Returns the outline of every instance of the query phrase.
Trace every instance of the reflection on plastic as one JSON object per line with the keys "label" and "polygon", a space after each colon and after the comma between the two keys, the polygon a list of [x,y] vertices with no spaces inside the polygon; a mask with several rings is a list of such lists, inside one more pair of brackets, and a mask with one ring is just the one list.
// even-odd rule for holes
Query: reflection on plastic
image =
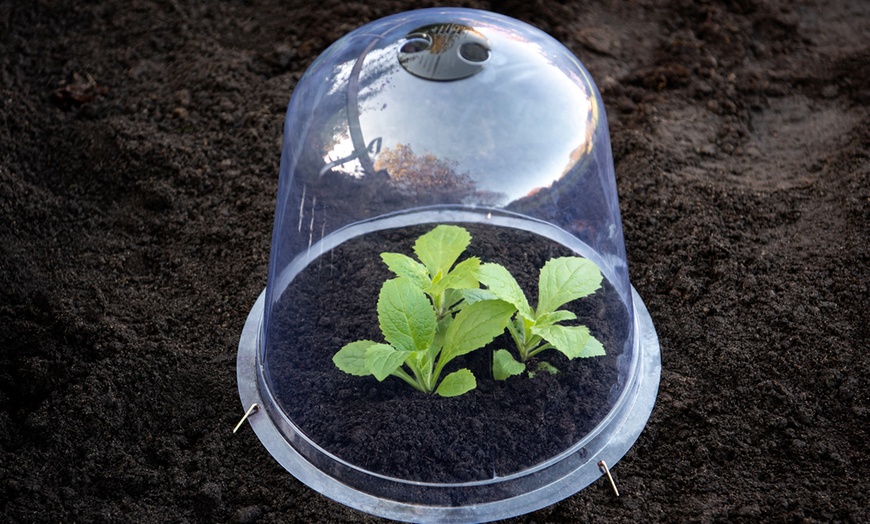
{"label": "reflection on plastic", "polygon": [[[366,56],[359,82],[359,122],[364,143],[379,137],[385,149],[394,149],[401,144],[454,165],[458,173],[475,178],[477,188],[485,194],[503,192],[502,206],[550,187],[573,169],[591,150],[600,115],[599,103],[591,91],[576,83],[555,65],[531,54],[535,49],[513,39],[489,37],[494,41],[490,65],[478,74],[459,81],[444,83],[422,79],[393,64],[400,42],[372,51]],[[352,138],[343,128],[332,137],[331,149],[325,152],[325,158],[343,158],[353,151]],[[336,65],[332,80],[336,92],[348,81],[356,60]],[[360,178],[363,174],[357,162],[352,168],[344,167],[343,172]]]}
{"label": "reflection on plastic", "polygon": [[398,51],[398,60],[409,73],[426,80],[451,81],[468,77],[481,71],[490,56],[490,45],[483,35],[471,28],[463,25],[450,23],[446,24],[434,24],[419,28],[410,33],[404,43],[400,43]]}

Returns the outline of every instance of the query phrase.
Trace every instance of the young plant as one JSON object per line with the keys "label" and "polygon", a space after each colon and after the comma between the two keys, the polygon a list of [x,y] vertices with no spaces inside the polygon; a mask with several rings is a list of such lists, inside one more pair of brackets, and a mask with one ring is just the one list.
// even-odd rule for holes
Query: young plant
{"label": "young plant", "polygon": [[399,277],[406,277],[429,296],[435,309],[437,320],[440,321],[454,311],[464,297],[463,290],[479,289],[477,273],[481,263],[477,257],[470,257],[453,266],[471,242],[471,236],[462,226],[440,225],[418,238],[413,249],[420,261],[399,253],[382,253],[381,257],[391,271]]}
{"label": "young plant", "polygon": [[385,282],[380,291],[377,306],[379,325],[386,344],[364,339],[345,345],[332,359],[339,369],[352,375],[363,376],[373,375],[379,382],[390,376],[398,377],[419,391],[448,397],[460,395],[476,387],[476,379],[470,370],[463,368],[440,378],[445,366],[455,358],[483,347],[504,331],[516,309],[512,304],[501,300],[481,300],[459,307],[463,297],[462,290],[476,290],[479,285],[476,275],[480,260],[472,257],[453,266],[470,241],[470,235],[462,228],[455,226],[439,226],[417,240],[413,249],[423,263],[401,254],[385,253],[381,255],[388,267],[399,276]]}
{"label": "young plant", "polygon": [[[496,380],[503,380],[510,376],[519,374],[526,370],[526,364],[529,359],[548,349],[556,349],[570,359],[605,355],[603,345],[591,335],[587,326],[564,326],[562,322],[576,319],[575,313],[558,309],[568,302],[590,295],[600,288],[602,276],[597,266],[587,259],[576,257],[560,257],[548,261],[540,271],[537,309],[531,307],[524,293],[512,275],[502,265],[491,263],[482,264],[477,273],[480,283],[484,284],[493,297],[511,303],[516,308],[516,315],[507,328],[516,346],[519,357],[519,361],[506,349],[497,350],[493,356],[493,373]],[[556,367],[542,361],[538,367],[539,371],[557,372]]]}

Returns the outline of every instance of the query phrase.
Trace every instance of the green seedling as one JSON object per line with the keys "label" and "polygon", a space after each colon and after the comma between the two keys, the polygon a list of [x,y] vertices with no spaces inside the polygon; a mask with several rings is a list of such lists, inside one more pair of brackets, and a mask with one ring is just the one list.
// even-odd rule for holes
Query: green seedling
{"label": "green seedling", "polygon": [[[507,327],[519,355],[519,361],[508,350],[500,349],[493,353],[493,375],[499,381],[526,371],[526,364],[531,358],[548,349],[556,349],[570,359],[605,355],[603,346],[590,332],[586,325],[566,326],[561,322],[577,319],[576,314],[559,308],[569,302],[590,295],[600,288],[602,276],[597,266],[587,259],[576,257],[560,257],[548,261],[540,271],[537,309],[531,307],[524,293],[512,275],[502,265],[491,263],[482,264],[477,273],[479,282],[485,285],[492,298],[500,299],[515,306],[516,314]],[[556,367],[541,361],[535,371],[557,372]]]}
{"label": "green seedling", "polygon": [[476,257],[470,257],[457,264],[456,261],[470,244],[471,236],[464,228],[458,226],[440,225],[418,238],[413,249],[420,261],[399,253],[382,253],[381,257],[391,271],[399,277],[406,277],[429,296],[435,309],[437,320],[440,321],[454,311],[464,297],[465,291],[479,288],[477,272],[482,262]]}
{"label": "green seedling", "polygon": [[418,239],[413,248],[421,262],[401,254],[383,253],[382,258],[397,277],[383,283],[377,305],[379,325],[386,344],[364,339],[345,345],[333,358],[333,362],[344,372],[357,376],[373,375],[379,382],[393,375],[420,391],[448,397],[460,395],[476,388],[476,379],[470,370],[463,368],[440,378],[445,366],[454,359],[483,347],[504,331],[516,309],[512,304],[499,299],[464,301],[463,291],[480,291],[476,273],[480,266],[480,259],[470,258],[453,266],[472,238],[463,228],[455,226],[440,226]]}

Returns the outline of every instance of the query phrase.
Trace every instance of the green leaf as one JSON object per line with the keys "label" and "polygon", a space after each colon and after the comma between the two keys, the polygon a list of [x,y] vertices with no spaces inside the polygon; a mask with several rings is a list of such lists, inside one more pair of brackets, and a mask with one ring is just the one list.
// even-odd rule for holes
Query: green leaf
{"label": "green leaf", "polygon": [[478,272],[478,280],[500,299],[514,305],[520,314],[532,318],[533,314],[526,297],[516,280],[504,266],[494,263],[486,263],[481,266]]}
{"label": "green leaf", "polygon": [[452,289],[448,289],[445,291],[443,303],[445,307],[449,310],[456,306],[464,299],[463,290]]}
{"label": "green leaf", "polygon": [[570,359],[580,357],[583,353],[586,344],[590,336],[589,329],[585,326],[572,326],[550,325],[552,326],[538,327],[531,328],[533,333],[539,335],[547,341],[556,349],[561,352]]}
{"label": "green leaf", "polygon": [[604,348],[600,341],[599,341],[594,337],[590,335],[579,357],[584,358],[598,356],[602,356],[607,355]]}
{"label": "green leaf", "polygon": [[418,238],[413,248],[419,259],[427,268],[430,276],[434,278],[440,270],[445,275],[471,242],[471,236],[463,227],[448,225],[439,225],[431,231]]}
{"label": "green leaf", "polygon": [[550,373],[552,375],[558,374],[559,372],[558,368],[547,362],[541,360],[536,367],[537,371],[541,371]]}
{"label": "green leaf", "polygon": [[382,381],[396,371],[412,353],[407,351],[399,351],[387,344],[375,344],[368,347],[365,353],[365,365],[378,381]]}
{"label": "green leaf", "polygon": [[475,388],[477,384],[474,376],[470,370],[463,368],[444,377],[435,392],[442,397],[449,397],[461,395]]}
{"label": "green leaf", "polygon": [[455,268],[425,290],[431,295],[437,295],[448,289],[471,289],[478,288],[477,271],[480,266],[480,260],[476,257],[471,257],[457,264]]}
{"label": "green leaf", "polygon": [[341,350],[334,355],[332,360],[338,368],[346,373],[356,376],[367,376],[372,374],[367,367],[365,360],[366,350],[371,346],[377,343],[369,340],[360,340],[348,344],[341,348]]}
{"label": "green leaf", "polygon": [[440,351],[443,346],[444,339],[446,335],[447,330],[453,321],[453,316],[447,315],[438,322],[435,336],[433,342],[428,349],[427,356],[428,360],[427,363],[431,362],[435,362]]}
{"label": "green leaf", "polygon": [[495,300],[499,298],[496,295],[490,291],[485,289],[466,289],[461,292],[464,298],[464,307],[473,303],[485,300]]}
{"label": "green leaf", "polygon": [[541,270],[539,285],[539,298],[536,312],[538,316],[555,311],[564,304],[571,301],[588,295],[599,289],[602,279],[601,273],[597,266],[587,259],[576,257],[560,257],[548,261]]}
{"label": "green leaf", "polygon": [[426,289],[431,283],[427,269],[424,265],[403,254],[385,252],[380,255],[382,259],[391,271],[400,277],[407,277],[416,285],[422,289]]}
{"label": "green leaf", "polygon": [[526,367],[523,363],[516,361],[510,352],[504,349],[499,349],[493,353],[493,375],[496,380],[506,380],[508,377],[520,374],[524,371]]}
{"label": "green leaf", "polygon": [[476,302],[457,313],[453,321],[446,331],[444,343],[438,366],[442,367],[448,362],[458,356],[466,354],[487,344],[504,331],[515,309],[513,305],[500,300]]}
{"label": "green leaf", "polygon": [[405,360],[405,364],[422,376],[427,369],[429,369],[429,358],[426,352],[420,351],[410,353],[412,357]]}
{"label": "green leaf", "polygon": [[381,289],[377,306],[380,327],[385,339],[395,348],[401,351],[413,351],[426,350],[430,345],[434,337],[436,326],[436,315],[431,303],[422,290],[406,277],[401,277],[384,282]]}
{"label": "green leaf", "polygon": [[546,313],[537,318],[535,324],[536,326],[541,327],[558,323],[567,320],[574,320],[577,318],[575,314],[569,311],[564,310],[560,310],[550,313]]}

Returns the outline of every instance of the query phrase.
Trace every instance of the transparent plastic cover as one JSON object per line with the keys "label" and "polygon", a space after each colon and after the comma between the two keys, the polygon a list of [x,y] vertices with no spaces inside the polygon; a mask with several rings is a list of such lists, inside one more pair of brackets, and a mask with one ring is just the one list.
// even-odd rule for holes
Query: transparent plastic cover
{"label": "transparent plastic cover", "polygon": [[[456,507],[495,502],[531,491],[562,477],[583,462],[613,415],[614,406],[625,403],[638,360],[635,309],[629,284],[608,131],[601,98],[587,71],[569,51],[545,33],[505,16],[465,9],[429,9],[392,16],[364,26],[337,41],[312,64],[294,91],[287,113],[270,266],[257,345],[258,387],[271,419],[295,454],[351,490],[402,504]],[[338,369],[332,358],[345,346],[360,339],[385,344],[378,298],[385,281],[397,276],[381,256],[391,252],[415,259],[418,239],[440,225],[460,226],[471,238],[456,264],[470,258],[503,266],[518,281],[533,310],[542,296],[542,268],[554,259],[573,257],[593,262],[603,276],[596,292],[564,304],[566,325],[583,325],[603,348],[592,358],[567,358],[569,352],[546,349],[523,363],[523,373],[498,381],[493,373],[494,352],[514,343],[509,328],[481,349],[459,357],[443,369],[445,374],[462,367],[474,374],[476,387],[462,395],[447,397],[419,392],[395,376],[356,376]]]}

